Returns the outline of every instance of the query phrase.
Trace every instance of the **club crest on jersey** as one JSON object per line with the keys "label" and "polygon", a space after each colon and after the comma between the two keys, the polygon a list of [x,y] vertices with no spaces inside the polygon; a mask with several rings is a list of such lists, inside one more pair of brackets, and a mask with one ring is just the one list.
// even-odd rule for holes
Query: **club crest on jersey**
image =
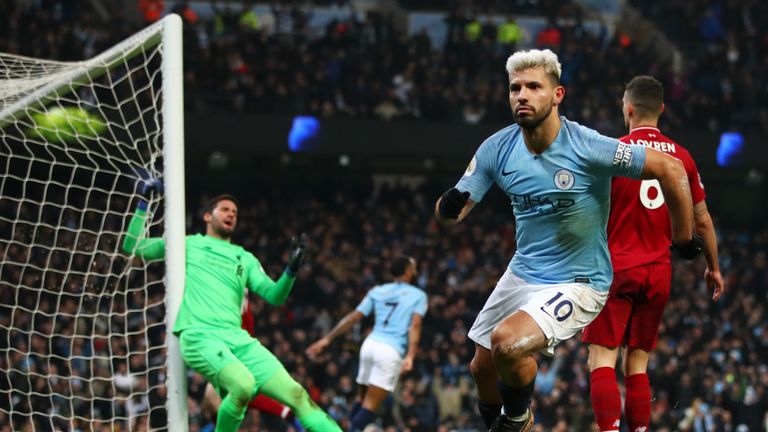
{"label": "club crest on jersey", "polygon": [[568,190],[573,187],[575,182],[575,178],[573,173],[566,169],[560,169],[555,173],[554,178],[554,183],[557,188],[561,190]]}

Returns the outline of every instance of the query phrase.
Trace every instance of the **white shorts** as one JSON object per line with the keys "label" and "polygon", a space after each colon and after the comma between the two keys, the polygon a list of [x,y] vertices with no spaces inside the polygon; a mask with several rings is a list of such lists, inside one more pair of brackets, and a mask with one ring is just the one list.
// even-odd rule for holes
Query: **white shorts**
{"label": "white shorts", "polygon": [[508,267],[480,312],[468,334],[469,338],[479,345],[491,350],[491,333],[498,324],[514,312],[522,310],[531,316],[544,333],[548,341],[548,347],[541,352],[553,356],[555,346],[560,342],[572,337],[596,318],[607,300],[608,292],[600,292],[586,284],[578,283],[548,284],[530,284],[515,275]]}
{"label": "white shorts", "polygon": [[374,340],[369,337],[365,339],[360,350],[360,358],[359,369],[356,382],[361,385],[372,385],[383,389],[392,392],[395,388],[399,378],[403,359],[399,353],[395,348],[388,344]]}

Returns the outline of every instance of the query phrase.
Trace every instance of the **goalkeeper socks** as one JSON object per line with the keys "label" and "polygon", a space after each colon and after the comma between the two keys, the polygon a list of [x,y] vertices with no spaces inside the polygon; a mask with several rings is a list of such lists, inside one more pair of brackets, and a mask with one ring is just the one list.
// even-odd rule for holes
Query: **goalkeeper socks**
{"label": "goalkeeper socks", "polygon": [[486,403],[478,400],[477,405],[480,413],[483,419],[485,425],[487,429],[490,429],[493,423],[498,417],[501,413],[502,405],[500,404]]}
{"label": "goalkeeper socks", "polygon": [[261,388],[260,392],[265,395],[280,402],[284,403],[290,407],[295,415],[307,431],[314,432],[342,432],[337,423],[332,419],[320,408],[313,402],[307,393],[288,373],[284,368],[280,368],[273,375]]}
{"label": "goalkeeper socks", "polygon": [[299,421],[306,430],[310,432],[342,432],[341,429],[336,422],[332,419],[323,411],[317,407],[309,413],[299,417]]}
{"label": "goalkeeper socks", "polygon": [[374,415],[371,411],[363,407],[357,413],[352,419],[350,427],[350,432],[356,432],[363,431],[364,428],[373,421]]}
{"label": "goalkeeper socks", "polygon": [[625,414],[630,432],[645,431],[649,425],[651,408],[651,394],[649,381],[646,372],[639,374],[635,374],[625,377],[626,396],[625,405]]}
{"label": "goalkeeper socks", "polygon": [[590,375],[591,388],[590,393],[591,400],[596,422],[601,432],[619,431],[620,427],[621,407],[621,398],[618,386],[615,369],[610,367],[601,367],[592,371]]}
{"label": "goalkeeper socks", "polygon": [[246,411],[245,407],[239,409],[230,394],[228,396],[223,399],[218,411],[215,432],[237,432],[245,416]]}

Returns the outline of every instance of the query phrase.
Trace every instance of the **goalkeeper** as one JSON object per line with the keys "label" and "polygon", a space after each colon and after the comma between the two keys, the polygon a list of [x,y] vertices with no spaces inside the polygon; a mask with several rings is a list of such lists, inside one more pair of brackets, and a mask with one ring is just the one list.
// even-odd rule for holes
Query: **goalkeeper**
{"label": "goalkeeper", "polygon": [[[248,402],[258,393],[280,401],[292,409],[307,431],[341,431],[338,425],[310,399],[309,395],[288,373],[275,356],[241,328],[241,307],[246,287],[273,305],[283,304],[291,290],[305,252],[304,235],[292,247],[287,268],[277,282],[272,281],[253,254],[229,242],[238,220],[236,199],[229,195],[221,195],[212,199],[203,210],[203,218],[206,224],[206,234],[186,236],[186,283],[182,303],[172,332],[180,338],[182,357],[187,365],[201,374],[213,385],[223,398],[217,417],[216,431],[237,431],[245,415]],[[144,199],[139,202],[122,245],[124,252],[150,259],[158,259],[164,256],[165,246],[162,238],[141,239],[147,212],[147,197],[158,183],[145,183],[141,190]]]}

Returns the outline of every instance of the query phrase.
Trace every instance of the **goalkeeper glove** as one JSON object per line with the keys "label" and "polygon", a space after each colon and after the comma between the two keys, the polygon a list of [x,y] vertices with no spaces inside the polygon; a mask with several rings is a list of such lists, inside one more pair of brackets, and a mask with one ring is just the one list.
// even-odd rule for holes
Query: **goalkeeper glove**
{"label": "goalkeeper glove", "polygon": [[439,207],[439,212],[442,217],[448,219],[457,219],[470,197],[470,192],[462,192],[454,187],[447,190],[441,197]]}
{"label": "goalkeeper glove", "polygon": [[303,261],[306,251],[306,235],[302,233],[299,237],[293,236],[291,244],[291,248],[289,252],[288,263],[286,270],[290,276],[295,276],[297,273]]}
{"label": "goalkeeper glove", "polygon": [[703,245],[703,240],[700,236],[693,232],[692,239],[688,242],[681,245],[677,245],[673,244],[670,249],[677,252],[680,257],[686,260],[693,260],[702,252],[704,244]]}
{"label": "goalkeeper glove", "polygon": [[137,204],[137,208],[147,211],[148,203],[150,199],[153,192],[162,193],[162,181],[159,179],[147,178],[149,179],[144,179],[139,182],[138,192],[140,199]]}

